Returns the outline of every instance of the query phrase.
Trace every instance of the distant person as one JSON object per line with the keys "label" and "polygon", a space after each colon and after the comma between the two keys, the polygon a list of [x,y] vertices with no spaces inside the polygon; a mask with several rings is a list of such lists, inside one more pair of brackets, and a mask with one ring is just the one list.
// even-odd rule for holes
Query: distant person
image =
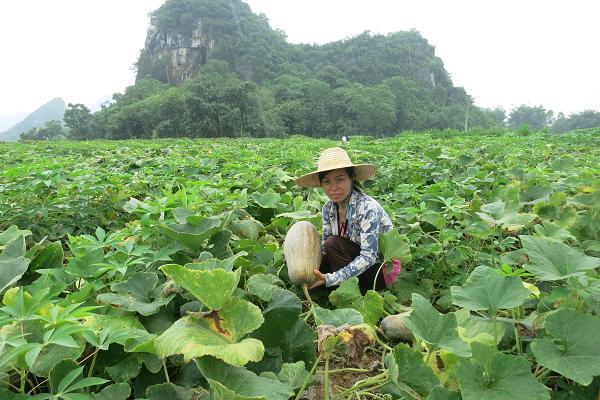
{"label": "distant person", "polygon": [[[377,275],[382,259],[378,251],[379,236],[393,229],[391,218],[377,201],[363,192],[359,184],[375,175],[376,167],[371,164],[353,164],[348,155],[341,147],[325,149],[320,156],[316,171],[297,178],[295,182],[302,187],[321,187],[330,200],[323,206],[322,213],[323,230],[321,248],[323,255],[321,265],[314,272],[317,279],[308,289],[324,286],[329,287],[336,286],[357,275],[359,281],[359,287],[363,293],[374,287],[379,290],[392,284],[399,271],[399,263],[395,262],[391,274],[384,267]],[[378,280],[374,286],[376,274]]]}

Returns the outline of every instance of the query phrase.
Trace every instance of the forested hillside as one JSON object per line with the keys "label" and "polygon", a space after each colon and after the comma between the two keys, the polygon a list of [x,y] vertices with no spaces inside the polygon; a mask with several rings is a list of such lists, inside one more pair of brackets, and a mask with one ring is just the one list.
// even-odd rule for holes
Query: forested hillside
{"label": "forested hillside", "polygon": [[[391,135],[403,130],[435,128],[493,127],[503,125],[506,116],[503,110],[487,110],[476,107],[463,88],[453,86],[450,76],[432,45],[416,31],[398,32],[387,35],[377,35],[366,32],[358,36],[323,45],[288,44],[284,33],[271,28],[266,17],[252,13],[248,5],[238,0],[169,0],[152,14],[147,40],[137,63],[137,83],[116,97],[116,103],[92,116],[90,112],[72,128],[74,138],[113,138],[257,136],[281,137],[290,134],[303,134],[317,137],[347,134]],[[70,113],[82,114],[81,108]]]}

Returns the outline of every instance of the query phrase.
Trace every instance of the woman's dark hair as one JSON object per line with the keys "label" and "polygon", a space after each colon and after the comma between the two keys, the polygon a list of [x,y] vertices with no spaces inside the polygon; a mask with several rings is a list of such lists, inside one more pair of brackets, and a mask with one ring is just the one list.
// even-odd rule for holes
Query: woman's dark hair
{"label": "woman's dark hair", "polygon": [[[352,189],[357,192],[360,193],[364,193],[360,184],[355,178],[355,168],[353,167],[347,167],[345,168],[344,168],[352,182]],[[318,176],[320,184],[322,184],[322,181],[329,171],[318,172]]]}

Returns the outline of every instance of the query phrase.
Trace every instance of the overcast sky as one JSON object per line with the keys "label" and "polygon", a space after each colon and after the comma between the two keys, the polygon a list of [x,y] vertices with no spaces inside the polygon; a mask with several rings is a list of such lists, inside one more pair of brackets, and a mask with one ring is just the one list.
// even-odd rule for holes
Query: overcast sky
{"label": "overcast sky", "polygon": [[[497,1],[435,0],[248,0],[253,11],[266,14],[273,27],[285,31],[291,43],[325,43],[357,35],[366,30],[385,33],[415,28],[433,45],[456,86],[463,86],[479,106],[492,107],[500,106],[509,111],[520,104],[537,105],[567,114],[589,108],[600,110],[600,22],[600,2],[577,0],[565,1],[509,0]],[[0,65],[0,117],[17,112],[29,112],[55,97],[62,97],[67,102],[81,102],[90,106],[103,96],[122,91],[134,82],[135,75],[132,66],[143,46],[149,21],[148,13],[160,6],[165,0],[0,0],[0,39],[2,54]]]}

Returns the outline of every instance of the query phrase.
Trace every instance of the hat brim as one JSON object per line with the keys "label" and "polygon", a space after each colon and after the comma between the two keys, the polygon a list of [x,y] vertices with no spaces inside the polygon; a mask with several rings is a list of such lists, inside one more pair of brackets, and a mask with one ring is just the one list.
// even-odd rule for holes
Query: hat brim
{"label": "hat brim", "polygon": [[[353,165],[348,165],[348,167],[354,167],[355,173],[355,177],[354,179],[360,182],[364,181],[372,177],[376,174],[377,169],[375,165],[371,164],[357,164]],[[302,176],[296,179],[295,182],[298,186],[305,187],[321,187],[318,175],[320,172],[324,172],[346,167],[339,167],[337,168],[327,169],[313,172]]]}

